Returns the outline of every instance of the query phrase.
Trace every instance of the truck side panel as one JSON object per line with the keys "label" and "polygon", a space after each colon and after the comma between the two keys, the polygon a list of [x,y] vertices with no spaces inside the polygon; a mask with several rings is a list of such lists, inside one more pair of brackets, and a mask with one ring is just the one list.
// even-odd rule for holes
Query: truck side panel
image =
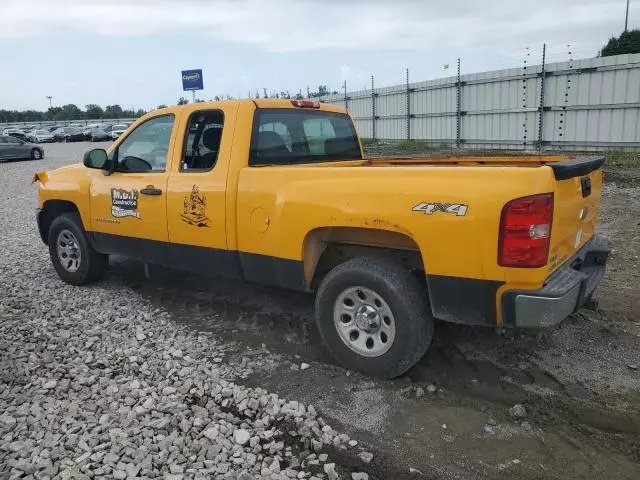
{"label": "truck side panel", "polygon": [[[272,262],[293,260],[302,263],[304,257],[303,246],[308,234],[318,228],[329,227],[367,228],[395,232],[407,236],[418,245],[431,288],[432,306],[438,317],[472,323],[495,324],[497,311],[495,291],[504,283],[511,283],[531,289],[539,288],[548,274],[547,268],[521,270],[501,268],[497,264],[498,230],[502,206],[513,198],[553,190],[553,176],[550,168],[466,167],[345,167],[324,165],[252,168],[247,166],[239,172],[237,208],[238,250],[244,254],[253,254],[273,258]],[[500,188],[494,188],[496,178],[500,179]],[[485,312],[473,316],[480,307]]]}

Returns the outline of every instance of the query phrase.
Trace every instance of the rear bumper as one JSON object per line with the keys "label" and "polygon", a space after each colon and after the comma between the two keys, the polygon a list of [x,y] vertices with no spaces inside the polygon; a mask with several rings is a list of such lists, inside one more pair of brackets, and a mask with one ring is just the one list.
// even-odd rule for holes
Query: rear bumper
{"label": "rear bumper", "polygon": [[520,327],[547,327],[555,325],[580,308],[594,291],[604,275],[606,262],[610,251],[607,240],[596,234],[570,259],[548,277],[543,288],[535,291],[523,291],[515,290],[504,292],[502,299],[503,325],[507,326]]}

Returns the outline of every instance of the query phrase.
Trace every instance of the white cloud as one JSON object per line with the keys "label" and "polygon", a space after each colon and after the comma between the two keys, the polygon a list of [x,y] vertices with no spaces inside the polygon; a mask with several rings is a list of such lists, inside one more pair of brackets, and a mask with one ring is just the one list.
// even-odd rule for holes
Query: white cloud
{"label": "white cloud", "polygon": [[[500,48],[529,41],[539,43],[543,41],[587,41],[598,31],[608,31],[623,20],[624,0],[540,0],[536,1],[488,0],[451,0],[447,2],[359,0],[189,0],[1,0],[0,38],[10,38],[53,35],[67,35],[77,33],[131,37],[179,33],[197,34],[219,40],[254,45],[266,50],[280,52],[325,49],[422,49],[426,46],[456,47],[473,45]],[[634,4],[632,13],[638,14],[640,7]]]}

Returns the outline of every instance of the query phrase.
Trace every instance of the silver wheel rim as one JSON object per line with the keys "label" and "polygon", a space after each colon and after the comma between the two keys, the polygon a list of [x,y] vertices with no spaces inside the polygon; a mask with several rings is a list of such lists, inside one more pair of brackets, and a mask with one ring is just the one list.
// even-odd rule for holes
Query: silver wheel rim
{"label": "silver wheel rim", "polygon": [[57,254],[61,264],[64,269],[69,272],[72,273],[76,272],[79,268],[81,263],[81,251],[76,236],[70,231],[64,228],[58,235],[56,245]]}
{"label": "silver wheel rim", "polygon": [[334,308],[334,323],[340,338],[344,344],[357,354],[367,357],[377,357],[386,353],[392,346],[395,338],[396,330],[394,315],[384,298],[376,292],[368,288],[359,286],[346,289],[337,297]]}
{"label": "silver wheel rim", "polygon": [[39,159],[40,158],[40,154],[39,151],[35,150],[33,153],[33,155],[35,159]]}

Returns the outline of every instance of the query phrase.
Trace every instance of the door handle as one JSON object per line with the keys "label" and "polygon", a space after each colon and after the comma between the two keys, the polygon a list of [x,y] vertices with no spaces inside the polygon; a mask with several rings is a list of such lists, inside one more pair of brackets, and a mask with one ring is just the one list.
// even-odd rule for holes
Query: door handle
{"label": "door handle", "polygon": [[161,195],[162,191],[159,189],[151,187],[147,187],[140,190],[140,193],[147,195],[157,196]]}

